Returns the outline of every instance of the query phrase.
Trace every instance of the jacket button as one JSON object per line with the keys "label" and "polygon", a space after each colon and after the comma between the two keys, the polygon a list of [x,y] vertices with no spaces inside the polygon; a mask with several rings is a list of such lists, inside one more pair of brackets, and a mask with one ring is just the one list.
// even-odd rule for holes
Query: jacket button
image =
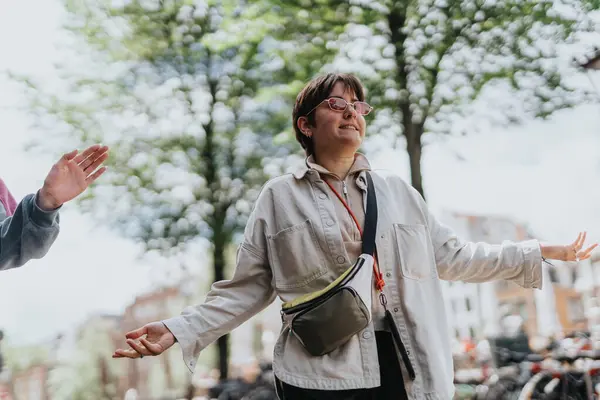
{"label": "jacket button", "polygon": [[365,331],[364,333],[363,331],[362,337],[365,339],[370,339],[371,337],[371,332],[369,331]]}
{"label": "jacket button", "polygon": [[389,272],[387,272],[386,275],[386,277],[390,278],[391,277],[391,273]]}
{"label": "jacket button", "polygon": [[394,312],[396,313],[400,310],[398,308],[394,308]]}
{"label": "jacket button", "polygon": [[334,225],[336,223],[332,220],[328,220],[326,223],[326,225],[330,227]]}
{"label": "jacket button", "polygon": [[345,257],[341,256],[339,256],[337,257],[337,261],[339,264],[343,264],[345,261]]}
{"label": "jacket button", "polygon": [[321,193],[319,196],[320,199],[327,199],[327,195],[325,193]]}

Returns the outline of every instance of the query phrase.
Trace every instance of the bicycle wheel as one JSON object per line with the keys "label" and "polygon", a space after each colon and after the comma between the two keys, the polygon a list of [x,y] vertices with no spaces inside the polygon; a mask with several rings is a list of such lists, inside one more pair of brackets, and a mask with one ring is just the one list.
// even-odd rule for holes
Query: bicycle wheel
{"label": "bicycle wheel", "polygon": [[517,400],[521,391],[517,379],[505,377],[506,378],[501,378],[496,382],[490,386],[484,396],[478,397],[482,400]]}
{"label": "bicycle wheel", "polygon": [[476,399],[476,394],[477,394],[475,385],[467,384],[455,384],[455,395],[453,400],[472,400]]}
{"label": "bicycle wheel", "polygon": [[589,396],[586,389],[586,384],[584,378],[585,374],[583,372],[569,373],[560,377],[556,377],[552,374],[548,372],[540,372],[533,377],[525,386],[519,397],[519,400],[560,400],[564,399],[575,400],[589,400]]}
{"label": "bicycle wheel", "polygon": [[518,397],[518,400],[545,400],[556,399],[556,395],[554,393],[546,394],[543,389],[552,381],[553,377],[548,372],[542,371],[533,376],[525,385],[522,390]]}

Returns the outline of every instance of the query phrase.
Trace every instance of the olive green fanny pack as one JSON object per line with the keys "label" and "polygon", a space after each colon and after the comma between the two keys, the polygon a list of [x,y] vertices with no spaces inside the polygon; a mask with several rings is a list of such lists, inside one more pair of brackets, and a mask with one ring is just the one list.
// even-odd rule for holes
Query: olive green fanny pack
{"label": "olive green fanny pack", "polygon": [[371,176],[367,173],[368,186],[362,249],[362,253],[352,267],[347,270],[338,278],[324,289],[304,295],[282,305],[281,313],[284,324],[312,356],[321,356],[331,352],[347,342],[356,334],[367,327],[371,320],[371,312],[375,242],[375,237],[377,221],[377,207],[375,191]]}

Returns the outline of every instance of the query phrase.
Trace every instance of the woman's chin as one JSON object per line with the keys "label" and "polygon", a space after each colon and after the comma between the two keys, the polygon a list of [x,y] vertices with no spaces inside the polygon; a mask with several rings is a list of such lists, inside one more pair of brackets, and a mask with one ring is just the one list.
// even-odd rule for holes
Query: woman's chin
{"label": "woman's chin", "polygon": [[361,146],[363,141],[363,137],[359,134],[361,133],[358,133],[354,134],[346,134],[339,137],[340,141],[344,146],[353,147],[357,150]]}

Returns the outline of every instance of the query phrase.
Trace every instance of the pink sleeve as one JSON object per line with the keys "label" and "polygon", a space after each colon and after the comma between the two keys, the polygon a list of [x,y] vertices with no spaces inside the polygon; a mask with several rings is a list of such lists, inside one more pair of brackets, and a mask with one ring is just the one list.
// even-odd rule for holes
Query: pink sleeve
{"label": "pink sleeve", "polygon": [[4,182],[0,177],[0,202],[3,206],[6,211],[7,216],[11,216],[14,212],[17,206],[17,204],[14,198],[9,191]]}

